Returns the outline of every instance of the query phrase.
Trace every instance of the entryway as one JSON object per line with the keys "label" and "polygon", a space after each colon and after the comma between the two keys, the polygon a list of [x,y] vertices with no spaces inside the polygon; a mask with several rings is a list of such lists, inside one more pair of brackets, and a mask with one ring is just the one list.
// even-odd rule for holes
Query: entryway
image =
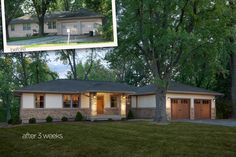
{"label": "entryway", "polygon": [[104,114],[104,96],[97,96],[97,114]]}

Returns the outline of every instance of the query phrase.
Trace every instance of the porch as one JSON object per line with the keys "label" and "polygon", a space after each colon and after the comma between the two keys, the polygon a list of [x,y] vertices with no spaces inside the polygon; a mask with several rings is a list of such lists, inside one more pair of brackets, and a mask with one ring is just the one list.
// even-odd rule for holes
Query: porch
{"label": "porch", "polygon": [[90,97],[89,101],[90,107],[90,114],[87,118],[87,119],[92,121],[97,120],[110,120],[108,119],[115,120],[121,120],[121,119],[126,117],[126,100],[128,95],[121,93],[90,93]]}

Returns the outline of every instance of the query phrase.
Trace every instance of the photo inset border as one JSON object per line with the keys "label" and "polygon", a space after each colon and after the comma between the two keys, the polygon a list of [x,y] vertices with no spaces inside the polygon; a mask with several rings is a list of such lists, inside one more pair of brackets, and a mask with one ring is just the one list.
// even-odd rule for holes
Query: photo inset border
{"label": "photo inset border", "polygon": [[90,9],[86,8],[80,8],[77,10],[72,12],[66,11],[59,11],[47,13],[44,18],[44,25],[38,23],[39,19],[36,12],[32,15],[28,13],[16,18],[12,19],[6,28],[5,4],[7,0],[1,0],[2,19],[3,39],[4,52],[7,53],[25,52],[42,51],[52,51],[70,49],[102,48],[109,47],[114,47],[118,46],[117,31],[116,11],[116,7],[115,0],[111,0],[112,13],[111,17],[110,22],[112,22],[112,35],[109,40],[103,36],[105,36],[103,32],[104,24],[107,20],[104,20],[105,16]]}

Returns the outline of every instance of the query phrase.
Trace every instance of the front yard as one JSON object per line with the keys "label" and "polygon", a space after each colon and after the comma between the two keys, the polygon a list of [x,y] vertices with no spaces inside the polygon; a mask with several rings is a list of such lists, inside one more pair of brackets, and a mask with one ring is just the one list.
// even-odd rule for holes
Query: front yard
{"label": "front yard", "polygon": [[[168,125],[157,125],[150,122],[85,122],[77,123],[67,122],[69,123],[31,125],[19,126],[8,128],[0,128],[0,153],[2,157],[24,157],[39,156],[58,157],[62,156],[71,157],[75,156],[84,157],[93,157],[97,156],[108,157],[127,157],[142,157],[151,156],[155,157],[168,156],[185,156],[189,157],[194,156],[199,157],[209,156],[220,157],[236,157],[236,128],[234,127],[213,126],[197,124],[183,123],[172,123]],[[22,139],[22,136],[27,133],[36,135],[37,139]],[[56,134],[58,135],[51,136],[51,134]]]}

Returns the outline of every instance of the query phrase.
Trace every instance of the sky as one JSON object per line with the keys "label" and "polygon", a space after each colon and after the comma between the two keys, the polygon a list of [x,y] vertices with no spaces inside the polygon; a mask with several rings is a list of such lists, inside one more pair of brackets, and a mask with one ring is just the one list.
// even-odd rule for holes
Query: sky
{"label": "sky", "polygon": [[[62,61],[58,60],[57,59],[56,53],[52,51],[53,52],[48,52],[48,58],[49,60],[48,65],[51,70],[58,73],[60,79],[66,78],[66,75],[69,70],[70,72],[70,67],[68,65],[64,65]],[[76,50],[77,54],[76,61],[78,64],[81,60],[83,64],[91,54],[91,50]],[[110,49],[97,49],[95,52],[95,60],[100,59],[102,64],[107,67],[108,65],[108,64],[104,59],[104,58],[106,54]]]}

